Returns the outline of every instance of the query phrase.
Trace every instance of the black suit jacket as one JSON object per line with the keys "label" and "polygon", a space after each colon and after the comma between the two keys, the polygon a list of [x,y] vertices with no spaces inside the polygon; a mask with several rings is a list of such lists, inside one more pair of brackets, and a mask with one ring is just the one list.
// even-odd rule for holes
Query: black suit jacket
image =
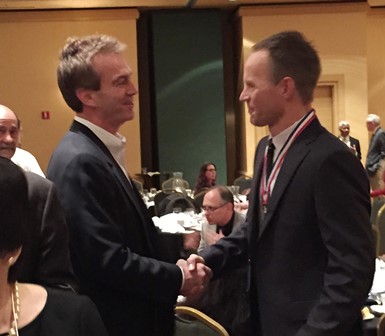
{"label": "black suit jacket", "polygon": [[[359,140],[349,135],[350,145],[350,146],[355,148],[356,150],[356,155],[359,160],[361,160],[362,156],[361,153],[360,144]],[[342,141],[345,139],[341,136],[338,136],[338,138]]]}
{"label": "black suit jacket", "polygon": [[60,204],[54,184],[50,181],[40,176],[30,172],[25,172],[27,180],[31,214],[29,221],[27,240],[23,245],[22,252],[18,261],[11,270],[10,276],[21,282],[26,282],[44,285],[54,287],[69,287],[77,288],[76,280],[72,270],[69,253],[68,242],[68,230],[65,221],[65,216]]}
{"label": "black suit jacket", "polygon": [[362,160],[361,159],[361,153],[360,144],[359,140],[353,137],[349,136],[350,138],[350,142],[352,147],[353,145],[356,149],[358,159]]}
{"label": "black suit jacket", "polygon": [[370,289],[374,270],[374,244],[371,233],[369,217],[370,212],[369,183],[362,166],[346,145],[325,130],[315,118],[293,143],[286,156],[269,200],[266,214],[261,222],[259,184],[267,138],[262,139],[257,148],[253,185],[247,220],[240,230],[221,240],[203,255],[207,263],[217,277],[250,260],[250,298],[254,328],[264,336],[344,336],[361,335],[360,312]]}
{"label": "black suit jacket", "polygon": [[366,164],[365,166],[369,176],[374,176],[380,166],[381,162],[385,157],[385,133],[382,128],[378,128],[374,134],[373,134],[370,142],[366,160]]}
{"label": "black suit jacket", "polygon": [[79,279],[81,290],[94,300],[111,335],[171,335],[173,331],[173,307],[182,284],[182,273],[178,266],[157,260],[161,254],[158,242],[158,233],[136,189],[131,186],[128,180],[106,147],[90,129],[75,121],[70,129],[56,149],[49,164],[47,175],[57,185],[61,201],[67,212],[67,221],[70,233],[70,250],[75,273]]}

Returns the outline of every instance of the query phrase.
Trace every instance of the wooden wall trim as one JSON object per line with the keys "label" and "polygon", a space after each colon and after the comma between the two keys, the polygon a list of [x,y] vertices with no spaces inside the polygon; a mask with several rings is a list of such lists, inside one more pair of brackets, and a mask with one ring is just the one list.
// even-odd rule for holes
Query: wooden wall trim
{"label": "wooden wall trim", "polygon": [[272,15],[276,16],[281,15],[286,15],[291,12],[295,12],[297,14],[304,14],[335,13],[342,13],[361,12],[370,10],[369,5],[365,2],[355,2],[353,3],[340,3],[304,4],[271,5],[249,6],[241,6],[238,11],[240,16],[244,17],[249,16],[257,16]]}
{"label": "wooden wall trim", "polygon": [[27,11],[0,11],[0,22],[50,22],[73,21],[89,21],[112,20],[123,20],[121,19],[136,20],[139,16],[139,11],[135,9],[88,9],[86,10],[72,9],[70,10],[49,10]]}

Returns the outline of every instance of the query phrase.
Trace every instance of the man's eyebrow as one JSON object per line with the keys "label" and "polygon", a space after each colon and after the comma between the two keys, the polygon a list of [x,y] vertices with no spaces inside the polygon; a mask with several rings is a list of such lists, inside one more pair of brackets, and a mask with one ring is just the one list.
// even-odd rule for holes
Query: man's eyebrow
{"label": "man's eyebrow", "polygon": [[113,78],[112,82],[115,83],[123,79],[130,79],[131,77],[131,73],[123,73],[125,74],[121,74],[114,78]]}

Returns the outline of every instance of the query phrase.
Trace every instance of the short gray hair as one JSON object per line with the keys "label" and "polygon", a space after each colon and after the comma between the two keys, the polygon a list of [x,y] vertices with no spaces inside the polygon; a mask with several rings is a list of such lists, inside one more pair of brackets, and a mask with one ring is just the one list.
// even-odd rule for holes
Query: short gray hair
{"label": "short gray hair", "polygon": [[349,122],[345,120],[343,120],[339,122],[339,128],[345,126],[345,125],[350,126]]}
{"label": "short gray hair", "polygon": [[75,91],[80,88],[95,90],[100,89],[100,77],[93,67],[92,61],[96,54],[120,53],[124,51],[127,46],[115,38],[107,35],[91,35],[83,37],[72,37],[68,38],[65,45],[60,54],[60,62],[57,69],[57,78],[59,87],[64,99],[70,108],[76,112],[80,113],[83,109],[82,103],[78,98]]}
{"label": "short gray hair", "polygon": [[367,117],[366,121],[369,122],[370,122],[376,125],[379,125],[381,121],[379,116],[375,114],[369,114]]}

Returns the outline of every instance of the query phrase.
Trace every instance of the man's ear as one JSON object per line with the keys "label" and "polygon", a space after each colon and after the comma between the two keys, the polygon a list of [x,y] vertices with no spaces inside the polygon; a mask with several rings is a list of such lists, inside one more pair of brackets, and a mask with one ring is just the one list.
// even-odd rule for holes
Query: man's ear
{"label": "man's ear", "polygon": [[294,79],[290,77],[285,77],[281,80],[280,84],[282,91],[282,95],[287,99],[291,97],[292,97],[295,92],[296,87]]}
{"label": "man's ear", "polygon": [[87,89],[83,88],[78,88],[76,91],[76,95],[80,101],[81,101],[84,106],[95,106],[94,97],[94,91],[92,90]]}

